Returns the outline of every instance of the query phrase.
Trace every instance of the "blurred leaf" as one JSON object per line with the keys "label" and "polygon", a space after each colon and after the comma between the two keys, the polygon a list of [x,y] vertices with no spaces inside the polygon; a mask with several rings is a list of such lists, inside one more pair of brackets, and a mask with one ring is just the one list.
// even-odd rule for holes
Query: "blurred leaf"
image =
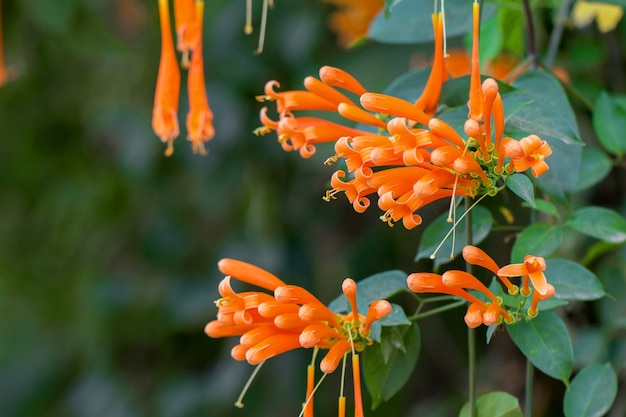
{"label": "blurred leaf", "polygon": [[555,297],[565,300],[595,300],[603,297],[605,294],[602,284],[596,276],[590,271],[578,263],[565,259],[548,259],[546,262],[546,269],[544,272],[547,278],[548,282],[554,286],[556,290]]}
{"label": "blurred leaf", "polygon": [[[476,399],[476,417],[523,417],[523,415],[517,398],[506,392],[501,392],[495,391],[480,395]],[[459,414],[459,417],[470,417],[469,402],[464,405]]]}
{"label": "blurred leaf", "polygon": [[563,235],[561,227],[557,225],[553,225],[542,222],[535,222],[523,230],[517,238],[513,246],[511,254],[511,261],[514,263],[521,263],[526,255],[530,255],[546,257],[553,253],[562,244]]}
{"label": "blurred leaf", "polygon": [[[450,230],[453,224],[447,222],[448,213],[446,212],[437,217],[424,231],[419,245],[418,252],[415,258],[416,262],[430,257]],[[476,206],[470,213],[472,224],[472,230],[473,244],[479,244],[489,233],[492,227],[493,219],[489,210],[481,206]],[[434,258],[435,268],[450,261],[450,255],[452,251],[452,236],[450,235],[443,244]],[[467,228],[465,219],[463,219],[456,228],[456,235],[454,251],[454,256],[460,254],[463,248],[467,243],[467,239],[466,232]],[[457,207],[456,214],[457,220],[464,212],[464,207]]]}
{"label": "blurred leaf", "polygon": [[[393,3],[388,14],[384,10],[379,13],[369,27],[368,38],[383,43],[397,44],[430,43],[434,40],[431,16],[433,11],[433,3],[425,1],[405,0],[398,0]],[[451,37],[458,36],[470,31],[472,27],[472,19],[467,17],[472,15],[472,3],[461,0],[446,0],[446,36]],[[487,19],[494,13],[496,8],[494,4],[487,3],[482,6],[482,19]]]}
{"label": "blurred leaf", "polygon": [[606,242],[619,243],[626,241],[626,220],[618,213],[608,208],[593,206],[588,206],[575,211],[572,217],[566,224],[568,226],[579,232]]}
{"label": "blurred leaf", "polygon": [[582,150],[582,161],[577,184],[574,191],[580,191],[591,187],[602,181],[608,174],[611,170],[612,166],[611,160],[600,150],[594,147],[585,146]]}
{"label": "blurred leaf", "polygon": [[38,24],[41,28],[47,31],[59,33],[70,30],[70,23],[75,11],[75,0],[23,0],[19,3],[25,8],[27,12]]}
{"label": "blurred leaf", "polygon": [[534,196],[534,189],[533,185],[530,180],[526,175],[522,174],[513,174],[507,178],[506,182],[506,186],[514,193],[523,200],[530,204],[532,208],[536,207]]}
{"label": "blurred leaf", "polygon": [[[486,62],[498,56],[502,52],[503,44],[503,34],[499,26],[498,16],[494,15],[493,17],[487,20],[483,18],[480,27],[480,39],[488,39],[488,42],[481,42],[479,50],[480,58],[480,62]],[[465,36],[469,38],[469,33]]]}
{"label": "blurred leaf", "polygon": [[531,205],[527,203],[523,203],[522,206],[529,207],[541,212],[555,217],[560,219],[560,215],[556,206],[552,203],[548,201],[541,199],[535,199],[535,207],[529,206]]}
{"label": "blurred leaf", "polygon": [[500,3],[498,12],[500,29],[505,36],[503,38],[503,49],[509,51],[517,56],[523,56],[525,52],[524,23],[523,14],[520,7],[506,7],[506,3]]}
{"label": "blurred leaf", "polygon": [[603,265],[599,270],[598,274],[604,286],[607,296],[598,302],[599,315],[602,323],[610,326],[614,326],[616,321],[620,318],[626,317],[626,303],[622,302],[626,299],[626,275],[620,267],[609,265]]}
{"label": "blurred leaf", "polygon": [[551,377],[562,380],[565,384],[569,386],[569,377],[571,373],[573,364],[573,353],[572,346],[568,331],[563,321],[555,311],[544,311],[532,320],[523,320],[515,324],[507,326],[508,331],[513,341],[534,366]]}
{"label": "blurred leaf", "polygon": [[574,367],[578,369],[588,366],[594,363],[607,362],[609,355],[608,351],[609,347],[609,341],[603,330],[597,326],[591,326],[579,330],[572,339],[574,354]]}
{"label": "blurred leaf", "polygon": [[422,68],[405,73],[393,80],[383,92],[386,94],[401,98],[408,101],[413,102],[417,100],[422,93],[430,74],[430,68]]}
{"label": "blurred leaf", "polygon": [[617,391],[617,376],[610,363],[603,364],[605,365],[595,364],[591,365],[580,371],[572,381],[564,396],[563,410],[566,417],[599,417],[605,415],[610,409],[616,397]]}
{"label": "blurred leaf", "polygon": [[413,371],[419,355],[421,341],[420,330],[415,322],[411,326],[384,328],[381,343],[377,343],[367,348],[364,353],[364,374],[365,382],[372,399],[372,409],[376,408],[383,400],[387,401],[399,391],[407,381]]}
{"label": "blurred leaf", "polygon": [[620,156],[626,151],[626,107],[613,97],[610,96],[607,92],[603,91],[596,100],[593,115],[593,125],[599,141],[607,151]]}
{"label": "blurred leaf", "polygon": [[612,243],[603,241],[599,241],[588,247],[588,248],[579,263],[584,266],[588,266],[598,258],[605,254],[612,252],[619,248],[621,244]]}

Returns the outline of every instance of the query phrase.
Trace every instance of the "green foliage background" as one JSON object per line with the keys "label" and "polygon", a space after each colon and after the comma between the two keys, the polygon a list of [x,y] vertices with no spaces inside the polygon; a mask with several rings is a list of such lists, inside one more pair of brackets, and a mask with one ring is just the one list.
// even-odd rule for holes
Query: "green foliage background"
{"label": "green foliage background", "polygon": [[[278,79],[284,89],[301,88],[304,76],[316,73],[321,65],[334,65],[352,72],[370,91],[382,91],[395,78],[409,70],[409,57],[416,53],[430,54],[431,45],[366,44],[348,52],[338,48],[323,23],[332,7],[319,1],[279,1],[270,16],[265,53],[253,57],[257,38],[243,35],[244,0],[206,2],[204,53],[209,97],[215,116],[216,137],[209,145],[209,157],[193,155],[182,131],[173,158],[162,157],[164,148],[149,127],[160,42],[155,1],[125,0],[5,0],[2,5],[6,60],[16,77],[0,89],[0,416],[152,417],[297,416],[303,396],[308,352],[292,352],[268,362],[253,385],[243,410],[232,407],[252,368],[229,358],[233,340],[211,340],[203,334],[204,324],[214,318],[219,274],[215,265],[221,257],[234,257],[260,265],[292,283],[304,286],[329,303],[340,291],[341,280],[349,275],[357,281],[380,271],[396,269],[412,272],[430,267],[427,259],[413,264],[421,230],[411,232],[379,222],[376,208],[357,216],[343,198],[329,205],[321,199],[333,169],[321,164],[333,150],[321,146],[311,162],[283,152],[272,137],[258,138],[251,133],[258,125],[259,105],[254,99],[268,79]],[[465,401],[465,329],[458,310],[420,322],[422,348],[415,373],[400,394],[368,415],[455,415]],[[626,80],[608,72],[612,61],[623,65],[625,28],[622,22],[617,31],[602,37],[593,29],[566,32],[560,62],[570,72],[572,83],[592,102],[602,89],[623,94]],[[580,337],[605,349],[594,354],[625,366],[626,344],[623,340],[623,305],[604,301],[590,306],[574,306],[567,312]],[[495,336],[480,367],[479,391],[499,389],[519,395],[523,388],[523,358],[504,334]],[[579,204],[600,203],[624,214],[624,167],[618,166],[598,185],[575,197]],[[563,385],[540,374],[537,391],[545,416],[560,415]],[[605,287],[616,299],[625,294],[621,248],[603,264]],[[322,386],[316,407],[320,416],[335,415],[339,379],[336,374]],[[485,244],[502,264],[509,261],[511,234],[501,233]],[[591,120],[584,107],[574,101],[585,142],[595,144]],[[583,256],[577,237],[564,250],[570,259]],[[575,347],[575,366],[583,366],[590,359]],[[440,213],[436,205],[422,212],[426,223]],[[507,195],[493,200],[494,212],[515,196]],[[552,8],[538,12],[549,28]],[[181,121],[186,113],[186,92],[181,93]],[[622,327],[608,324],[616,317],[622,317]],[[510,209],[523,218],[525,212],[516,206]]]}

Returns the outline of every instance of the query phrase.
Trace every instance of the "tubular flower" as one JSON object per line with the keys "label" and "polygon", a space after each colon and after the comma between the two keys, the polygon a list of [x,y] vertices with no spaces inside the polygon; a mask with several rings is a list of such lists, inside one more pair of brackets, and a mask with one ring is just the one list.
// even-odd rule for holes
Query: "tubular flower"
{"label": "tubular flower", "polygon": [[[191,143],[193,152],[202,155],[207,155],[203,144],[214,137],[213,114],[209,106],[206,92],[202,51],[202,24],[204,5],[203,0],[174,0],[174,7],[177,39],[177,48],[183,55],[180,66],[189,70],[187,79],[188,85],[189,105],[190,109],[186,121],[188,139]],[[180,88],[180,71],[170,27],[169,0],[158,0],[161,34],[161,55],[155,92],[152,125],[154,132],[163,142],[167,143],[166,156],[171,156],[174,151],[173,142],[179,134],[178,107]]]}
{"label": "tubular flower", "polygon": [[384,6],[384,0],[324,0],[327,2],[337,6],[337,10],[331,13],[328,20],[328,25],[331,30],[337,34],[337,41],[342,47],[347,48],[354,46],[365,37],[372,21],[377,14],[381,11]]}
{"label": "tubular flower", "polygon": [[[177,39],[177,44],[176,49],[182,53],[181,67],[188,68],[190,64],[189,56],[195,47],[200,38],[200,33],[201,29],[197,26],[202,22],[196,16],[197,10],[193,0],[174,0],[174,8],[175,28]],[[200,17],[203,14],[199,13]]]}
{"label": "tubular flower", "polygon": [[170,29],[170,21],[168,0],[158,0],[161,32],[161,54],[156,87],[155,94],[152,124],[153,130],[163,143],[167,143],[167,149],[164,154],[169,157],[173,152],[173,141],[179,135],[178,114],[178,108],[180,81],[180,72],[175,53],[174,46]]}
{"label": "tubular flower", "polygon": [[[457,270],[448,270],[441,275],[433,273],[411,273],[407,279],[408,288],[417,293],[442,293],[462,298],[469,302],[468,308],[464,320],[469,327],[474,328],[484,324],[488,326],[501,323],[512,324],[520,320],[522,316],[521,307],[526,304],[526,299],[531,296],[529,281],[533,284],[531,304],[525,317],[532,318],[538,315],[537,306],[540,301],[550,298],[555,294],[555,288],[544,279],[545,259],[530,255],[526,256],[524,264],[514,264],[499,268],[493,259],[483,251],[475,246],[468,245],[463,248],[463,256],[468,263],[483,267],[494,273],[499,280],[507,287],[509,294],[518,301],[509,301],[505,304],[502,298],[489,289],[477,278],[468,272]],[[523,276],[524,281],[521,291],[508,280],[508,276]]]}
{"label": "tubular flower", "polygon": [[186,121],[188,135],[188,139],[191,143],[193,152],[197,154],[206,155],[207,153],[204,143],[212,139],[215,133],[213,125],[213,114],[210,108],[206,92],[202,48],[202,20],[204,5],[202,1],[195,2],[196,10],[194,15],[196,22],[196,30],[200,33],[196,37],[193,49],[193,53],[188,73],[189,111]]}
{"label": "tubular flower", "polygon": [[[354,356],[373,342],[369,336],[372,323],[391,313],[391,306],[386,300],[377,300],[371,303],[366,316],[359,314],[356,301],[357,285],[352,279],[346,279],[342,288],[352,310],[346,314],[338,314],[330,310],[313,295],[302,287],[287,284],[272,274],[251,264],[231,259],[222,259],[218,264],[220,271],[226,275],[218,287],[221,297],[216,303],[218,309],[217,318],[206,325],[205,332],[210,338],[240,336],[239,343],[231,351],[231,356],[237,360],[245,360],[254,366],[282,353],[302,347],[329,350],[320,363],[320,370],[326,374],[334,372],[347,353],[352,351]],[[304,407],[306,415],[312,415],[312,398],[314,382],[314,371],[307,369],[307,399]],[[235,292],[231,286],[232,278],[268,291]],[[362,409],[359,380],[358,388],[355,380],[355,407]],[[353,373],[360,378],[358,363]]]}

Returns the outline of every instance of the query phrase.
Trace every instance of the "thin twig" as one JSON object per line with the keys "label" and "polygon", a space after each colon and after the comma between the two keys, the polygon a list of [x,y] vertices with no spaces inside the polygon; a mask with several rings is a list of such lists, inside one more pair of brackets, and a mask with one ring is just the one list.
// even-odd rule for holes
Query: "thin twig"
{"label": "thin twig", "polygon": [[522,0],[522,4],[525,18],[526,22],[526,28],[527,48],[528,54],[531,59],[530,66],[531,69],[536,69],[539,65],[539,56],[537,52],[536,46],[534,25],[531,8],[529,0]]}
{"label": "thin twig", "polygon": [[563,0],[560,8],[555,20],[555,25],[552,31],[547,52],[544,61],[544,66],[547,68],[552,68],[562,37],[564,29],[573,1],[574,0]]}

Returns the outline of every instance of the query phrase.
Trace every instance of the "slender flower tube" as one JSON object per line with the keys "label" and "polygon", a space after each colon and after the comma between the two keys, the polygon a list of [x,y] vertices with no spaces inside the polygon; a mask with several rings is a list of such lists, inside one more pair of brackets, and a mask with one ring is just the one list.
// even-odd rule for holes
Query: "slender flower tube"
{"label": "slender flower tube", "polygon": [[201,22],[198,17],[202,17],[202,12],[198,13],[197,6],[197,1],[194,6],[194,0],[174,0],[174,7],[175,29],[177,37],[177,44],[176,49],[182,53],[181,67],[188,68],[190,64],[189,56],[196,46],[198,41],[201,36],[201,30],[198,26]]}
{"label": "slender flower tube", "polygon": [[196,12],[194,16],[198,21],[197,25],[199,33],[196,39],[190,66],[188,73],[188,83],[189,101],[190,107],[186,122],[188,134],[188,139],[191,143],[193,152],[202,155],[207,155],[204,143],[212,139],[215,133],[213,125],[213,115],[208,102],[205,83],[203,58],[202,51],[202,25],[204,1],[196,1]]}
{"label": "slender flower tube", "polygon": [[170,27],[170,20],[168,0],[158,0],[161,32],[161,54],[156,86],[152,122],[152,126],[155,133],[161,140],[162,142],[167,143],[166,156],[171,156],[174,150],[173,145],[173,141],[179,135],[178,114],[178,108],[180,84],[180,71],[176,57]]}

